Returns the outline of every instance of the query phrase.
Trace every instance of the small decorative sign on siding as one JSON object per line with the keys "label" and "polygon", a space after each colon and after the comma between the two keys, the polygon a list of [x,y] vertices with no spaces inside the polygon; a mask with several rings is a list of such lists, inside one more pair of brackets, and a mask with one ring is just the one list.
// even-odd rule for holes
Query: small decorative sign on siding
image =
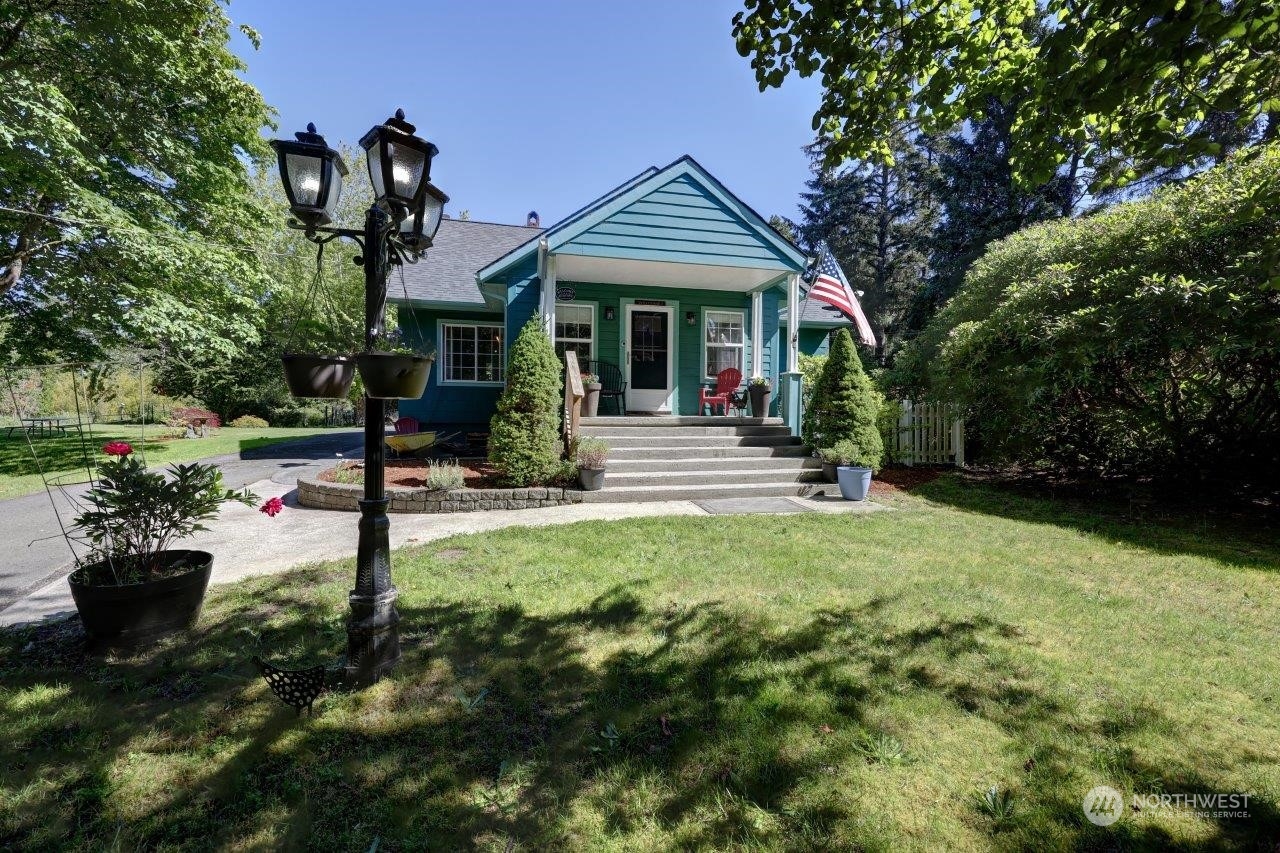
{"label": "small decorative sign on siding", "polygon": [[573,287],[563,286],[556,289],[556,299],[560,301],[568,301],[573,300],[576,296],[576,292]]}

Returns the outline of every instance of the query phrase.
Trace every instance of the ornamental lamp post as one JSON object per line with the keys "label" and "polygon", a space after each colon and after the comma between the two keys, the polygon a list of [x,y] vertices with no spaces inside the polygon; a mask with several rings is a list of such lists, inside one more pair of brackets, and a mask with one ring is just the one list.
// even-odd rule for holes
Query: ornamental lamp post
{"label": "ornamental lamp post", "polygon": [[[405,121],[403,109],[361,137],[375,198],[366,212],[363,230],[331,227],[347,167],[312,124],[294,140],[274,140],[281,177],[293,216],[288,225],[304,231],[308,240],[320,245],[342,237],[361,245],[362,255],[354,260],[363,267],[365,280],[365,348],[371,351],[384,329],[388,274],[393,266],[416,262],[431,245],[449,197],[429,183],[431,162],[439,148],[415,135],[415,127]],[[385,479],[385,433],[386,399],[366,397],[364,495],[360,502],[356,584],[349,594],[348,645],[343,681],[358,686],[369,685],[391,670],[400,657],[396,587],[392,584]]]}

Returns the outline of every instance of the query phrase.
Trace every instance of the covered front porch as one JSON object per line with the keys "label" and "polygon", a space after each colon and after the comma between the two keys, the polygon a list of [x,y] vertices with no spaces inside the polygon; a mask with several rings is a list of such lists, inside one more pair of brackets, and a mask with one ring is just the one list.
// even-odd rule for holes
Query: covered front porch
{"label": "covered front porch", "polygon": [[754,376],[764,376],[779,390],[783,374],[796,369],[798,336],[795,319],[780,329],[779,310],[799,302],[799,279],[807,260],[803,253],[687,156],[663,169],[647,171],[540,235],[534,245],[498,260],[478,273],[477,280],[488,302],[505,305],[509,339],[530,316],[540,317],[560,357],[572,350],[583,368],[621,386],[621,393],[602,401],[600,415],[707,415],[698,394],[727,369],[740,371],[740,388]]}
{"label": "covered front porch", "polygon": [[753,376],[766,376],[772,383],[795,359],[788,356],[786,343],[791,337],[778,323],[786,286],[794,274],[755,269],[641,261],[608,261],[602,258],[548,254],[543,275],[547,299],[538,306],[559,357],[572,350],[585,371],[598,374],[605,385],[618,384],[621,394],[603,399],[600,415],[653,414],[694,416],[710,413],[699,405],[699,389],[715,385],[717,376],[727,368],[740,371],[742,386]]}

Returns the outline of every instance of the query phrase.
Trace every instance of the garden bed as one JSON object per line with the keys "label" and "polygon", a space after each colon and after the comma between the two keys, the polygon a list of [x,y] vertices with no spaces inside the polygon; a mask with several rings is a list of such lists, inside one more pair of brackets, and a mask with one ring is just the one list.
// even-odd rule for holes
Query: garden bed
{"label": "garden bed", "polygon": [[[390,500],[389,511],[407,513],[443,513],[552,507],[581,502],[582,491],[555,486],[516,488],[498,488],[496,472],[486,461],[458,460],[464,476],[464,489],[431,489],[426,486],[427,462],[423,460],[393,460],[386,464],[386,490]],[[358,511],[358,500],[363,496],[362,463],[345,463],[338,467],[320,472],[315,479],[299,479],[298,484],[298,501],[300,505],[320,509]]]}

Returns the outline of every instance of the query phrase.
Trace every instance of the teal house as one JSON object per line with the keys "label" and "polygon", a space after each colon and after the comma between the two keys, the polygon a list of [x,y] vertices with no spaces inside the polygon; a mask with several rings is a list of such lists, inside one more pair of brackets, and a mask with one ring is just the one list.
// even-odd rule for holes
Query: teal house
{"label": "teal house", "polygon": [[[709,386],[726,367],[740,369],[744,383],[752,376],[768,376],[783,393],[799,352],[823,352],[831,329],[848,324],[842,314],[800,297],[800,280],[809,258],[693,159],[685,155],[664,168],[649,168],[546,229],[532,212],[523,226],[445,219],[426,258],[391,279],[390,297],[404,331],[438,353],[424,398],[400,403],[400,411],[427,426],[485,430],[505,379],[506,345],[531,318],[540,318],[560,354],[572,349],[580,360],[615,365],[625,386],[621,409],[628,413],[698,415],[699,388]],[[602,416],[618,411],[602,401]],[[801,305],[794,318],[787,306]]]}

